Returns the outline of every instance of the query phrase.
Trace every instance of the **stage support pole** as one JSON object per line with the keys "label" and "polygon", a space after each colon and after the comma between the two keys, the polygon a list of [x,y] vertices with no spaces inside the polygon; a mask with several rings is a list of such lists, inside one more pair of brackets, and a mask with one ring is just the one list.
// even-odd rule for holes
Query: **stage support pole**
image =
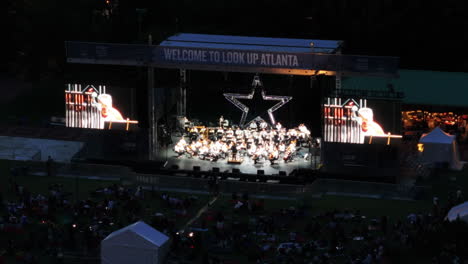
{"label": "stage support pole", "polygon": [[[155,99],[154,76],[154,67],[150,66],[148,68],[148,124],[148,160],[155,160],[156,156],[156,140],[157,136],[155,114]],[[148,45],[152,45],[152,37],[150,34],[148,37]]]}
{"label": "stage support pole", "polygon": [[187,93],[186,95],[188,86],[187,83],[187,73],[185,69],[184,71],[184,82],[183,91],[183,110],[182,112],[184,117],[187,116],[187,98],[186,100]]}
{"label": "stage support pole", "polygon": [[[309,147],[310,165],[315,169],[317,169],[316,153],[315,148],[312,144],[312,142],[309,143]],[[324,105],[323,98],[320,98],[320,105],[321,103],[320,110],[320,126],[321,134],[324,135],[323,130],[324,132],[324,120],[325,122],[324,115]],[[313,91],[315,87],[316,83],[316,75],[311,75],[310,78],[310,89]],[[313,147],[314,151],[312,153],[312,149]],[[320,96],[322,96],[322,93],[320,93]],[[315,138],[318,135],[314,135]]]}
{"label": "stage support pole", "polygon": [[186,115],[186,80],[187,82],[186,74],[186,70],[184,69],[180,69],[180,75],[179,90],[177,104],[178,113],[176,114],[180,117],[185,117]]}
{"label": "stage support pole", "polygon": [[[335,83],[335,97],[339,97],[341,96],[342,82],[342,74],[340,70],[338,70],[337,72],[336,70]],[[340,54],[342,52],[337,52],[337,54]]]}

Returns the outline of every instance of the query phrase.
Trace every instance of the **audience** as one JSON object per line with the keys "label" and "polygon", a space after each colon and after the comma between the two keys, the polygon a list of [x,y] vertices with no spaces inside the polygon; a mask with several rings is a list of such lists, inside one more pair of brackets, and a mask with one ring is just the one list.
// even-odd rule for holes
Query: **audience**
{"label": "audience", "polygon": [[36,263],[41,256],[47,255],[59,263],[63,262],[67,252],[79,252],[98,258],[100,241],[112,232],[138,220],[144,219],[155,228],[173,237],[171,259],[187,258],[193,260],[198,257],[207,263],[235,263],[224,261],[221,256],[245,255],[252,263],[337,263],[384,263],[389,260],[398,263],[408,253],[429,255],[435,263],[459,263],[467,259],[468,227],[464,222],[447,222],[444,218],[451,207],[464,201],[462,190],[458,190],[451,195],[447,203],[442,203],[438,197],[434,197],[432,211],[424,213],[415,212],[404,219],[392,219],[386,215],[376,218],[368,218],[358,210],[333,210],[317,213],[307,207],[313,205],[290,206],[276,210],[268,210],[263,199],[253,198],[247,193],[233,193],[227,204],[217,209],[209,208],[191,227],[197,231],[181,233],[176,227],[177,219],[188,216],[188,210],[197,203],[197,197],[161,193],[159,198],[163,208],[155,213],[146,203],[151,195],[141,185],[133,189],[122,185],[115,184],[98,189],[91,193],[89,198],[74,202],[61,184],[51,184],[46,194],[33,194],[26,187],[13,182],[15,199],[7,199],[0,192],[0,236],[8,239],[0,239],[0,263],[4,262],[4,256],[13,257],[22,263]]}
{"label": "audience", "polygon": [[[188,210],[198,201],[196,196],[187,197],[162,194],[161,200],[165,211],[169,209],[170,215],[154,212],[147,206],[145,211],[143,204],[147,198],[146,192],[140,185],[133,190],[124,186],[115,184],[98,189],[91,193],[89,198],[75,202],[68,197],[73,194],[65,192],[61,184],[50,184],[47,194],[33,194],[24,186],[18,184],[13,181],[11,185],[16,198],[12,200],[5,199],[0,192],[0,264],[5,256],[13,257],[24,263],[36,263],[38,258],[46,256],[56,259],[56,263],[63,262],[65,251],[78,252],[98,258],[100,241],[110,233],[131,223],[144,219],[155,228],[167,234],[175,231],[175,217],[188,217]],[[149,214],[153,215],[150,219]],[[5,240],[1,238],[10,238]]]}

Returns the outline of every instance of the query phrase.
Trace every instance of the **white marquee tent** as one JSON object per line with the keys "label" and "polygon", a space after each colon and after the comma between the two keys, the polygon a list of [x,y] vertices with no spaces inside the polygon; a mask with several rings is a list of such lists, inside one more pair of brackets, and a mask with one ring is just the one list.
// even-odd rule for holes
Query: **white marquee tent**
{"label": "white marquee tent", "polygon": [[455,206],[452,208],[450,210],[447,215],[447,219],[450,221],[453,221],[457,219],[458,218],[463,221],[468,222],[468,202],[465,202],[465,203]]}
{"label": "white marquee tent", "polygon": [[169,237],[153,228],[142,221],[140,221],[114,232],[101,241],[101,264],[122,264],[126,263],[151,264],[157,264],[161,263],[169,251]]}
{"label": "white marquee tent", "polygon": [[447,163],[451,169],[456,170],[460,170],[463,168],[463,164],[464,163],[460,162],[458,148],[455,136],[444,132],[443,130],[436,126],[430,133],[424,134],[420,137],[419,143],[423,144],[423,150],[421,158],[423,162],[436,163]]}

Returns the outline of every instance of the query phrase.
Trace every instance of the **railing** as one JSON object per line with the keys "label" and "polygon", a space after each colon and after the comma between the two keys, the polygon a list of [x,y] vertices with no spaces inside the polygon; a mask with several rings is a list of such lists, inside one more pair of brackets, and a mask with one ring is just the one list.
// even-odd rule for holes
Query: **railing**
{"label": "railing", "polygon": [[400,184],[393,184],[369,182],[354,181],[330,179],[318,179],[308,186],[308,191],[312,193],[331,194],[335,193],[338,194],[350,194],[366,196],[374,196],[377,198],[386,198],[390,197],[397,198],[404,198],[413,199],[416,194],[415,189],[422,189],[419,187],[402,185]]}
{"label": "railing", "polygon": [[[246,182],[234,180],[219,180],[219,191],[223,193],[242,192],[247,192],[252,194],[263,195],[285,196],[297,194],[305,192],[305,189],[303,185],[297,185],[253,182]],[[143,174],[135,174],[134,177],[135,181],[139,184],[150,185],[156,190],[168,188],[202,191],[209,191],[209,180],[207,179],[188,177],[159,175]]]}
{"label": "railing", "polygon": [[342,89],[333,92],[333,96],[346,97],[360,97],[368,99],[374,98],[379,99],[395,99],[399,100],[404,98],[404,93],[402,92],[393,91],[373,90],[348,89]]}
{"label": "railing", "polygon": [[[394,184],[354,181],[333,179],[318,179],[308,185],[300,185],[260,182],[251,182],[227,179],[228,180],[219,180],[219,191],[223,193],[242,192],[247,192],[251,194],[273,196],[284,196],[293,198],[295,195],[304,193],[319,194],[331,194],[335,193],[363,195],[366,196],[375,196],[379,198],[397,197],[411,199],[429,195],[431,191],[429,187],[409,186],[398,184]],[[56,168],[55,175],[60,176],[66,174],[118,178],[142,185],[151,186],[154,190],[167,189],[180,189],[206,192],[210,191],[209,186],[209,179],[186,176],[135,173],[128,167],[122,166],[95,164],[85,164],[73,163],[69,164],[55,163],[54,166]],[[27,166],[31,172],[37,171],[46,172],[46,162],[18,162],[18,166]]]}

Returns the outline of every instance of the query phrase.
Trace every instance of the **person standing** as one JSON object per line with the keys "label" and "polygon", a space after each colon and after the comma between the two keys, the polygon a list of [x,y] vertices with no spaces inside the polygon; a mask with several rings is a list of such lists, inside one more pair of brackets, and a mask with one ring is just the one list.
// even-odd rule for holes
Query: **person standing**
{"label": "person standing", "polygon": [[224,124],[224,118],[222,115],[219,119],[219,127],[222,128]]}
{"label": "person standing", "polygon": [[53,171],[53,163],[54,161],[50,155],[49,154],[46,164],[47,176],[50,177],[52,177]]}

